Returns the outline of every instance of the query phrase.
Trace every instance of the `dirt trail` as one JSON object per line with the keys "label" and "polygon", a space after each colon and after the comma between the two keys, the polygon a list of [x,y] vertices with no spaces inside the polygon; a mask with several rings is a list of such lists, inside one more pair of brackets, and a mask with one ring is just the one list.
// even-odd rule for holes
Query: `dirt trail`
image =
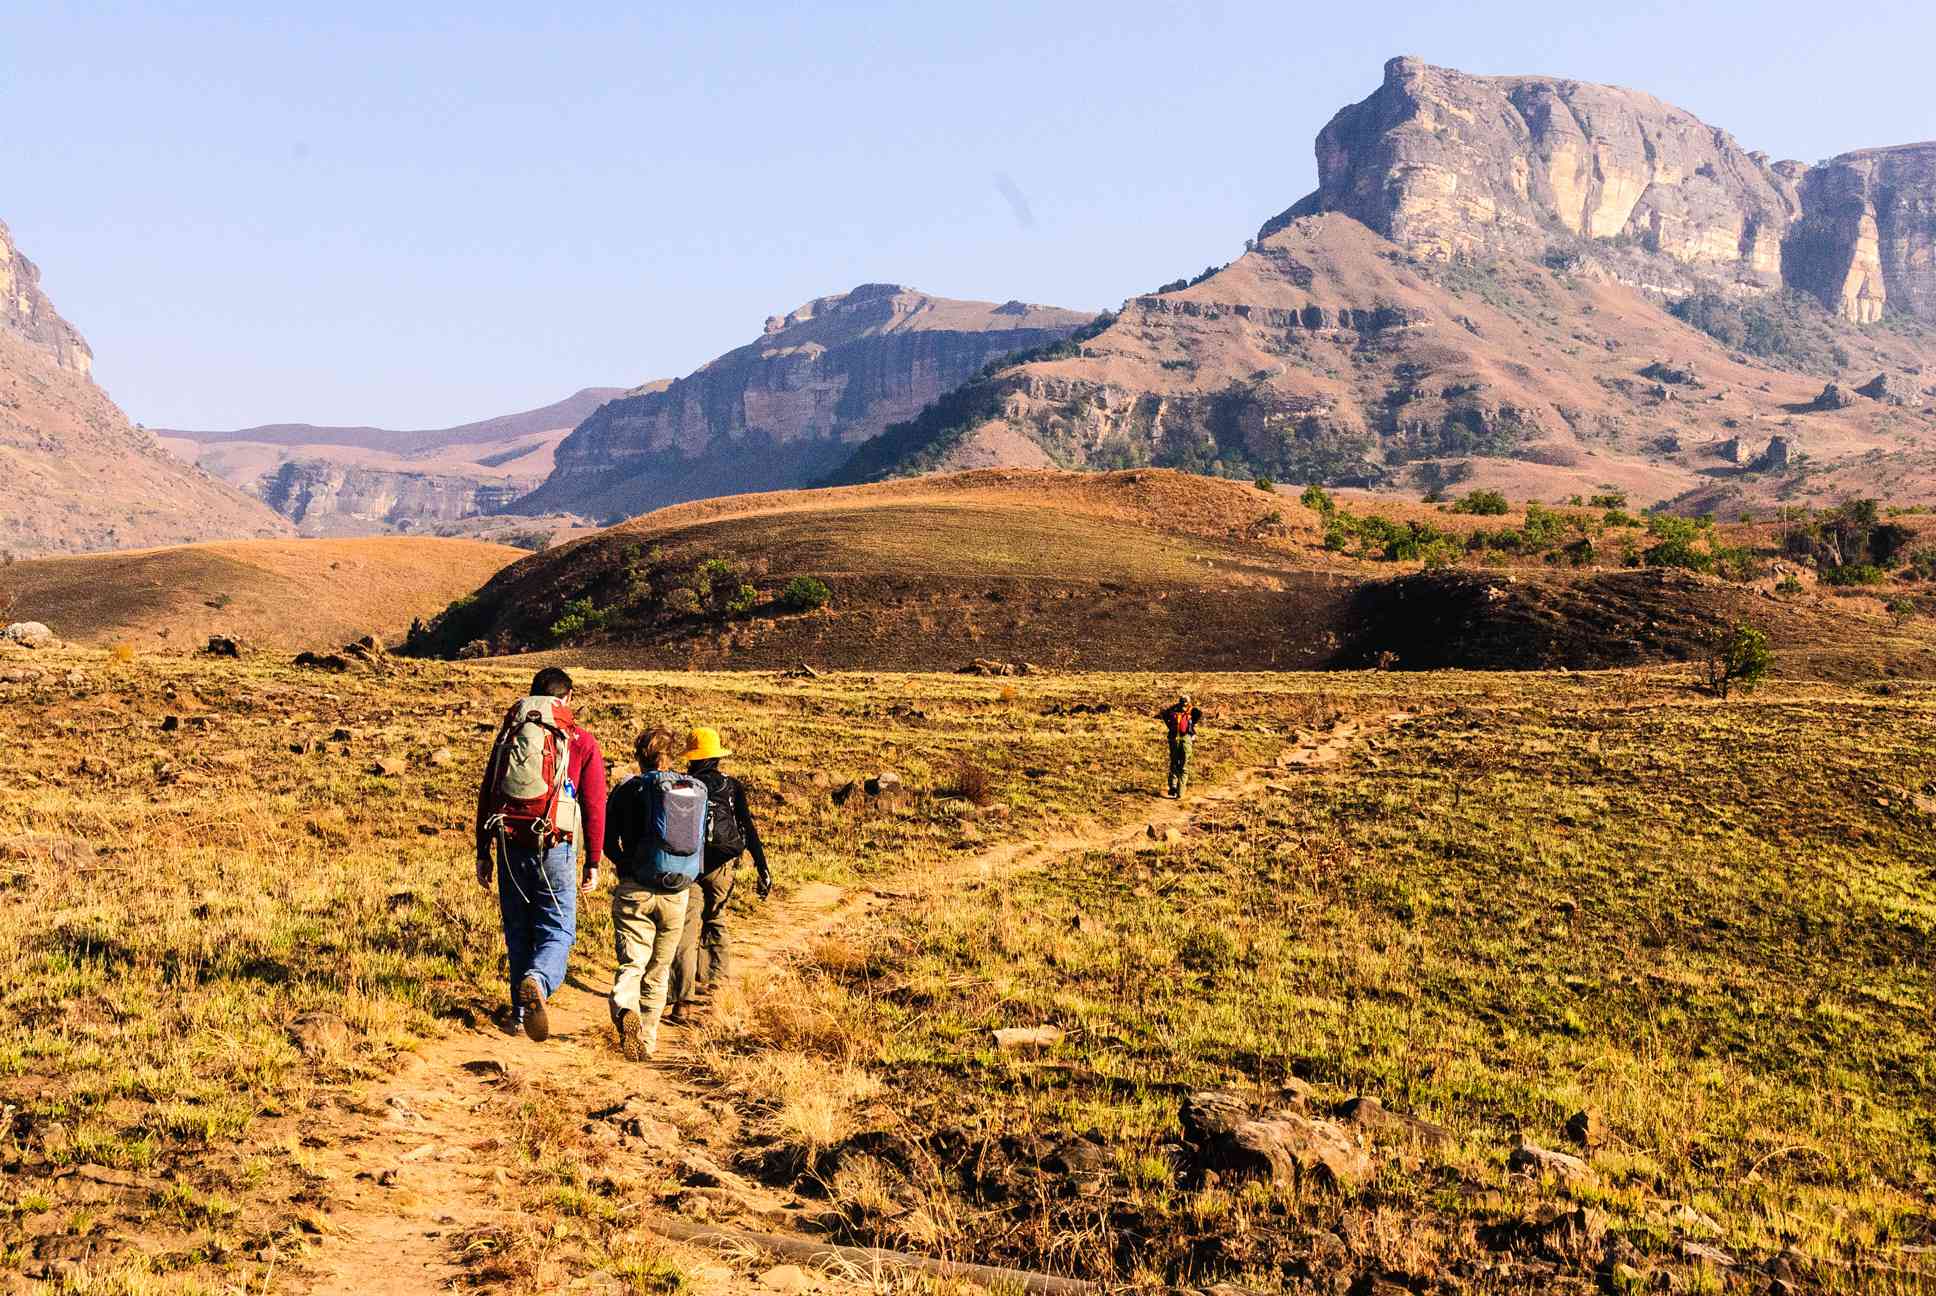
{"label": "dirt trail", "polygon": [[[428,1042],[398,1072],[366,1087],[337,1120],[319,1122],[303,1139],[318,1167],[333,1179],[326,1231],[305,1261],[311,1296],[441,1292],[458,1285],[476,1286],[464,1250],[482,1231],[516,1221],[514,1188],[504,1166],[513,1160],[515,1131],[506,1126],[495,1099],[537,1077],[581,1095],[580,1111],[615,1104],[644,1089],[671,1089],[696,1101],[706,1092],[693,1076],[683,1031],[665,1028],[658,1059],[641,1070],[621,1060],[614,1046],[606,998],[611,966],[580,960],[549,1006],[552,1036],[543,1047],[488,1026]],[[1039,866],[1066,855],[1129,845],[1186,825],[1202,811],[1250,797],[1286,778],[1335,764],[1376,730],[1411,718],[1396,712],[1371,721],[1343,720],[1322,733],[1302,735],[1270,766],[1253,768],[1178,801],[1155,800],[1149,808],[1111,824],[1000,846],[940,869],[925,868],[847,888],[821,883],[803,886],[783,901],[763,906],[735,929],[734,977],[741,980],[770,969],[820,936],[863,920],[876,909],[910,894]],[[755,1291],[725,1266],[695,1262],[702,1290],[723,1293]]]}

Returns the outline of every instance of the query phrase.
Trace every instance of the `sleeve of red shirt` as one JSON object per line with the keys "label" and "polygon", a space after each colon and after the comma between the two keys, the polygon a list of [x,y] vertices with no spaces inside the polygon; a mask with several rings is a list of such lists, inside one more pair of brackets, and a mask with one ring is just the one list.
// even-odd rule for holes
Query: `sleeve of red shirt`
{"label": "sleeve of red shirt", "polygon": [[573,747],[581,753],[573,761],[572,777],[579,793],[581,813],[580,868],[595,867],[600,862],[605,831],[608,794],[607,772],[602,751],[595,737],[587,730],[581,728],[576,733],[584,742],[574,742]]}

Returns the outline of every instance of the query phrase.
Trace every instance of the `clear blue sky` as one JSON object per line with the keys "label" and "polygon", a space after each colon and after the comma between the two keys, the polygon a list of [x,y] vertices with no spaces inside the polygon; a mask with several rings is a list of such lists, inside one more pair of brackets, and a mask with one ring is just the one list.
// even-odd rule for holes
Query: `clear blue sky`
{"label": "clear blue sky", "polygon": [[1550,74],[1640,87],[1686,107],[1754,148],[1809,161],[1853,148],[1936,137],[1929,69],[1936,19],[1925,2],[1656,5],[1194,3],[907,5],[711,3],[668,12],[587,0],[552,18],[531,4],[86,4],[0,4],[0,209],[59,307],[93,343],[100,381],[134,418],[154,426],[223,427],[279,420],[431,427],[544,403],[579,387],[675,376],[756,335],[765,316],[861,282],[893,280],[943,294],[1099,308],[1236,253],[1258,224],[1313,187],[1312,136],[1337,108],[1374,90],[1385,58],[1402,52],[1477,72]]}

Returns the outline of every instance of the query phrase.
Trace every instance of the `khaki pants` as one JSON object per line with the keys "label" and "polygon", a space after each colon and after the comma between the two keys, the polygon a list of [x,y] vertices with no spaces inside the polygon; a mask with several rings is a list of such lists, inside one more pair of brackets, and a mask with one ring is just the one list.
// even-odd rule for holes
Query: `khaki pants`
{"label": "khaki pants", "polygon": [[689,1003],[700,993],[722,985],[730,972],[730,939],[726,924],[726,910],[734,890],[736,860],[702,875],[688,894],[692,898],[685,913],[685,929],[674,960],[669,997],[674,1006]]}
{"label": "khaki pants", "polygon": [[638,1011],[645,1050],[649,1055],[655,1050],[661,1017],[665,1006],[670,975],[684,929],[691,888],[676,894],[664,894],[628,881],[621,881],[612,895],[613,924],[618,965],[610,997],[612,1015],[615,1025],[624,1011]]}

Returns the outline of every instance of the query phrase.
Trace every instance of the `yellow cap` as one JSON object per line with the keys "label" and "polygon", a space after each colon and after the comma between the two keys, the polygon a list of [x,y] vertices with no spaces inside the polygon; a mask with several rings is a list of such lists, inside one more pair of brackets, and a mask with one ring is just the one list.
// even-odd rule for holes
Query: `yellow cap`
{"label": "yellow cap", "polygon": [[721,739],[717,730],[709,727],[695,727],[690,733],[689,748],[680,759],[689,762],[731,756],[732,752],[721,745]]}

